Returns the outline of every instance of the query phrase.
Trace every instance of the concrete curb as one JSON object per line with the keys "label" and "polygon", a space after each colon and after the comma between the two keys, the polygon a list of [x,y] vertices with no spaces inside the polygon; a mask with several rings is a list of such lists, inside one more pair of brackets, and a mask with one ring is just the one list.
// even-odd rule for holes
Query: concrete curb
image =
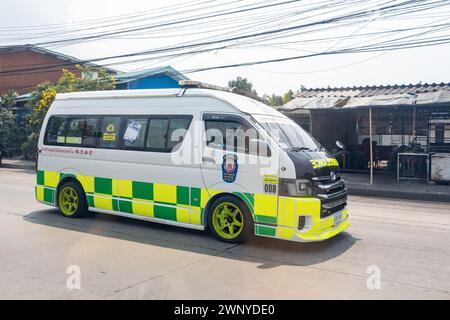
{"label": "concrete curb", "polygon": [[36,164],[33,162],[29,161],[25,162],[21,161],[12,161],[9,159],[3,159],[2,163],[0,164],[0,168],[16,169],[29,170],[35,171],[36,167]]}
{"label": "concrete curb", "polygon": [[432,193],[423,193],[413,192],[401,190],[385,190],[366,188],[362,186],[352,186],[347,184],[348,190],[350,195],[364,196],[373,197],[388,198],[408,200],[428,201],[437,202],[450,202],[450,194],[442,192]]}

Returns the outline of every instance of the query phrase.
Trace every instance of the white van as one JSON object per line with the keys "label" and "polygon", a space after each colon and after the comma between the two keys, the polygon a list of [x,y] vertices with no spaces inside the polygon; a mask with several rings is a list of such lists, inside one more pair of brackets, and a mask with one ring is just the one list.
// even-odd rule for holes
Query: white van
{"label": "white van", "polygon": [[[341,232],[348,227],[346,203],[347,189],[338,174],[338,163],[313,138],[294,122],[272,108],[247,97],[224,91],[190,87],[180,89],[134,90],[70,93],[57,95],[44,120],[38,146],[39,153],[36,192],[36,200],[59,208],[62,215],[73,218],[85,216],[90,211],[116,215],[202,230],[209,229],[218,239],[229,242],[241,242],[250,234],[296,241],[317,241],[327,239]],[[248,136],[245,132],[253,132],[253,136]]]}

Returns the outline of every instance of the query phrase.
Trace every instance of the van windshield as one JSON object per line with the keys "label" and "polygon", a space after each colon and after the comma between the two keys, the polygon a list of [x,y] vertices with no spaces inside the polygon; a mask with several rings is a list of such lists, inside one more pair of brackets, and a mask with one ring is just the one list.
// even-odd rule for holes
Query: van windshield
{"label": "van windshield", "polygon": [[292,120],[274,117],[268,117],[255,117],[258,122],[273,139],[278,142],[279,146],[284,149],[287,149],[291,151],[301,151],[305,150],[310,151],[315,151],[323,149],[319,142],[318,142],[308,133],[296,123]]}

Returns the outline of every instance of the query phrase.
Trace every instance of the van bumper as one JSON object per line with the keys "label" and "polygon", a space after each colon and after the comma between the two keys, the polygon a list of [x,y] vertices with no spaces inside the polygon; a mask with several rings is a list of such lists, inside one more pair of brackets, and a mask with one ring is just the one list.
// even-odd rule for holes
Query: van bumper
{"label": "van bumper", "polygon": [[324,229],[321,227],[316,227],[318,226],[312,228],[308,231],[304,232],[295,232],[293,237],[288,240],[303,242],[307,242],[322,241],[330,238],[340,233],[346,229],[350,225],[348,220],[346,216],[345,222],[344,220],[339,226],[335,226],[331,223]]}
{"label": "van bumper", "polygon": [[[315,198],[300,198],[280,197],[278,207],[277,226],[263,226],[255,225],[255,235],[267,236],[285,240],[301,242],[307,242],[322,241],[330,238],[342,232],[349,226],[348,215],[348,211],[347,207],[333,214],[326,217],[321,218],[321,204],[319,199]],[[340,214],[341,216],[340,222],[335,218]],[[299,221],[304,220],[304,225]]]}

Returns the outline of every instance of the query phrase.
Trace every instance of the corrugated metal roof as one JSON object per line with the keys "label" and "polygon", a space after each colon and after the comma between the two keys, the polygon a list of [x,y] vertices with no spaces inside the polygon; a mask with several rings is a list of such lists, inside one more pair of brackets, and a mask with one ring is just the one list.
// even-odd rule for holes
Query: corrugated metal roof
{"label": "corrugated metal roof", "polygon": [[0,53],[16,53],[30,51],[36,52],[41,54],[50,55],[62,60],[70,62],[74,64],[80,64],[89,65],[97,68],[101,68],[113,73],[117,73],[117,70],[92,63],[87,63],[80,59],[58,52],[47,49],[46,48],[33,45],[13,45],[11,46],[0,46]]}
{"label": "corrugated metal roof", "polygon": [[331,88],[321,88],[307,89],[296,94],[296,97],[310,98],[311,97],[366,97],[382,95],[409,94],[413,94],[429,92],[433,92],[441,90],[450,90],[450,83],[438,83],[440,84],[433,83],[431,84],[426,83],[422,84],[397,85],[375,86],[370,86]]}
{"label": "corrugated metal roof", "polygon": [[287,112],[292,112],[299,109],[343,109],[359,107],[377,106],[416,105],[450,103],[450,83],[430,84],[426,84],[384,86],[333,88],[320,88],[304,90],[296,94],[295,98],[277,110]]}

